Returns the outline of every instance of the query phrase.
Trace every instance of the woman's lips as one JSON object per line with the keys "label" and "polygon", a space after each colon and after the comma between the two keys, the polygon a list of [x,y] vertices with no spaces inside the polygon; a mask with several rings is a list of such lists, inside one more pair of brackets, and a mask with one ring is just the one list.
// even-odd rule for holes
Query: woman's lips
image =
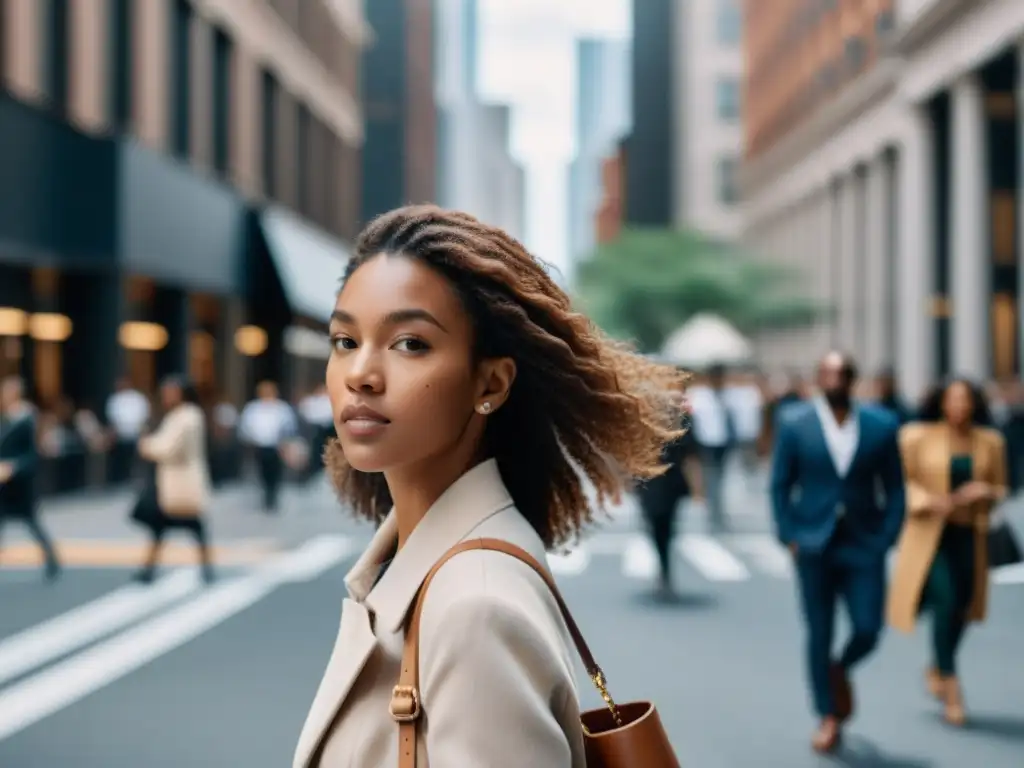
{"label": "woman's lips", "polygon": [[357,417],[344,421],[342,425],[345,431],[354,437],[370,437],[378,435],[388,426],[389,422],[365,417]]}

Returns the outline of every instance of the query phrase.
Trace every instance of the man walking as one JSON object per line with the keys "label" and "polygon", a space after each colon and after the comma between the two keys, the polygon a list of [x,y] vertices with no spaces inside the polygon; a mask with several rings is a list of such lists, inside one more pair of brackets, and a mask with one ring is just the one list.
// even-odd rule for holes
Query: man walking
{"label": "man walking", "polygon": [[22,522],[36,540],[44,556],[47,578],[53,580],[60,574],[60,567],[54,547],[38,520],[36,506],[35,478],[38,462],[38,454],[36,444],[36,427],[34,411],[24,397],[24,386],[21,378],[11,377],[0,382],[0,527],[5,521],[14,519]]}
{"label": "man walking", "polygon": [[[840,744],[842,724],[853,714],[854,704],[849,672],[875,649],[883,625],[886,555],[898,536],[904,515],[905,496],[896,417],[881,407],[855,404],[851,398],[857,374],[853,360],[833,351],[820,361],[817,374],[818,394],[808,402],[790,405],[779,415],[771,484],[772,507],[778,538],[793,553],[807,633],[807,661],[814,706],[821,721],[811,744],[820,753],[833,752]],[[833,656],[833,638],[837,600],[845,602],[853,632],[838,659]]]}

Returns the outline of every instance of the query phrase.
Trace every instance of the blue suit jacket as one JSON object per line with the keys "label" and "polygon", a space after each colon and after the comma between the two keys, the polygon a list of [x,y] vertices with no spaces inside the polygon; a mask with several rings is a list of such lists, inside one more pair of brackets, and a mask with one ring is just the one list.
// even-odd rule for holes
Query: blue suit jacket
{"label": "blue suit jacket", "polygon": [[897,419],[887,410],[876,406],[858,405],[854,412],[859,428],[858,446],[847,475],[840,478],[828,449],[823,428],[814,402],[793,404],[782,411],[777,424],[771,483],[771,500],[778,538],[785,544],[795,543],[800,551],[806,553],[822,552],[832,536],[841,513],[846,519],[852,546],[866,556],[883,556],[895,541],[901,528],[905,511],[905,494],[901,455],[899,451]]}

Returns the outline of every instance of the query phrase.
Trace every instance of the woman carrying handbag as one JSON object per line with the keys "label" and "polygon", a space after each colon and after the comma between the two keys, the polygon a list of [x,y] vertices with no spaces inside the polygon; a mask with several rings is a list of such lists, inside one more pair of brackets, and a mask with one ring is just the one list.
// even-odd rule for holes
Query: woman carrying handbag
{"label": "woman carrying handbag", "polygon": [[193,385],[182,377],[170,377],[162,383],[160,392],[164,408],[164,416],[157,430],[139,440],[139,454],[153,465],[147,472],[147,483],[133,511],[132,518],[149,529],[151,540],[149,550],[143,567],[134,578],[145,583],[153,582],[165,533],[170,529],[185,529],[195,538],[204,580],[208,583],[215,579],[203,515],[209,503],[211,483],[206,455],[206,428],[204,412],[198,403],[198,396]]}
{"label": "woman carrying handbag", "polygon": [[[384,215],[367,226],[347,267],[330,326],[332,348],[325,377],[339,438],[328,446],[327,467],[341,499],[361,516],[379,524],[375,537],[348,574],[338,637],[296,747],[293,768],[678,768],[654,708],[645,703],[616,705],[544,565],[545,551],[569,543],[591,519],[585,482],[593,483],[601,500],[620,494],[629,478],[656,476],[663,445],[678,435],[683,375],[610,342],[571,305],[540,264],[510,236],[467,215],[427,206],[410,206]],[[581,716],[574,678],[574,643],[609,705]]]}

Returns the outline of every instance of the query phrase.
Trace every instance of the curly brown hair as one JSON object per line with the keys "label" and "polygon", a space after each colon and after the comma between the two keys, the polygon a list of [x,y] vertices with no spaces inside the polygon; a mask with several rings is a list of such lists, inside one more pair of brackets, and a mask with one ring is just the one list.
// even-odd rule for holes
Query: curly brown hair
{"label": "curly brown hair", "polygon": [[[510,235],[467,214],[425,205],[398,208],[371,221],[359,236],[341,285],[365,262],[382,253],[403,255],[428,265],[451,282],[474,326],[476,359],[512,357],[518,372],[506,403],[489,418],[484,438],[487,453],[495,459],[513,500],[549,548],[569,542],[593,519],[580,471],[594,484],[600,504],[619,495],[633,479],[651,478],[666,470],[660,459],[664,445],[679,436],[682,416],[679,396],[688,376],[678,369],[644,357],[605,336],[587,317],[572,310],[569,297],[558,287],[538,260]],[[357,515],[378,523],[392,506],[383,474],[357,472],[346,462],[338,440],[331,440],[324,456],[339,499],[352,506]]]}

